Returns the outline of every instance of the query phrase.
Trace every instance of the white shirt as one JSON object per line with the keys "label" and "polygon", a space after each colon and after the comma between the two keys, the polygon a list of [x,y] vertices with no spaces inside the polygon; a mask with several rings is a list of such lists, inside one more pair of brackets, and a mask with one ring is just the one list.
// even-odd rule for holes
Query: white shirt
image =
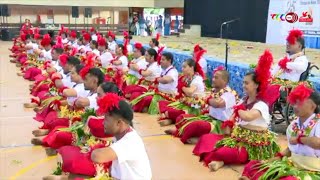
{"label": "white shirt", "polygon": [[111,60],[112,60],[114,59],[111,53],[107,51],[106,51],[100,56],[102,67],[108,67],[106,66],[110,65]]}
{"label": "white shirt", "polygon": [[[318,149],[314,149],[306,145],[300,144],[293,145],[289,143],[288,142],[288,146],[290,150],[290,151],[296,154],[312,157],[316,157],[320,158],[320,150]],[[290,139],[291,137],[292,126],[297,122],[298,122],[298,128],[301,129],[305,129],[309,124],[312,119],[314,119],[315,115],[316,114],[312,114],[302,125],[302,127],[300,127],[299,118],[291,122],[292,123],[288,126],[286,136],[287,134],[287,139]],[[309,137],[316,137],[320,138],[320,121],[319,119],[312,129],[309,135]]]}
{"label": "white shirt", "polygon": [[127,47],[128,53],[132,53],[133,51],[133,46],[130,44],[128,44]]}
{"label": "white shirt", "polygon": [[152,48],[155,50],[156,50],[157,54],[159,49],[156,45],[155,47]]}
{"label": "white shirt", "polygon": [[252,109],[255,109],[261,112],[262,117],[249,122],[240,120],[241,121],[237,123],[240,125],[251,125],[261,127],[267,128],[270,122],[269,108],[267,104],[262,101],[259,101],[254,104]]}
{"label": "white shirt", "polygon": [[[286,79],[295,82],[299,81],[301,74],[307,70],[308,64],[308,60],[305,55],[298,57],[293,61],[287,63],[287,68],[292,71],[286,71],[282,72],[279,76],[280,79]],[[281,68],[280,68],[278,64],[277,64],[273,67],[272,71],[272,75],[276,75]],[[288,58],[290,58],[289,55]]]}
{"label": "white shirt", "polygon": [[215,108],[211,106],[209,106],[209,115],[212,117],[221,121],[224,121],[229,119],[233,113],[233,106],[237,105],[236,104],[236,98],[234,94],[230,92],[225,92],[219,97],[223,99],[225,103],[225,107],[221,108]]}
{"label": "white shirt", "polygon": [[30,42],[26,45],[28,46],[32,46],[32,49],[27,50],[27,54],[33,54],[34,50],[37,49],[38,49],[38,44]]}
{"label": "white shirt", "polygon": [[127,57],[123,55],[124,56],[119,57],[118,60],[120,60],[122,64],[120,65],[114,65],[114,67],[119,68],[127,68],[128,66],[128,61]]}
{"label": "white shirt", "polygon": [[100,51],[97,49],[95,49],[91,51],[97,56],[100,56]]}
{"label": "white shirt", "polygon": [[141,138],[134,129],[126,134],[122,138],[111,145],[110,148],[113,149],[117,156],[117,159],[112,161],[111,172],[111,177],[121,180],[151,180],[152,174],[151,168],[148,156],[143,142]]}
{"label": "white shirt", "polygon": [[110,51],[114,54],[115,54],[115,52],[117,44],[115,41],[111,41],[113,42],[108,42],[108,46]]}
{"label": "white shirt", "polygon": [[66,38],[62,40],[63,45],[64,44],[66,44],[70,41]]}
{"label": "white shirt", "polygon": [[58,61],[53,61],[50,63],[54,66],[52,67],[55,68],[57,72],[61,71],[62,69],[62,67],[60,66]]}
{"label": "white shirt", "polygon": [[[133,59],[132,62],[137,64],[139,68],[140,69],[144,69],[142,70],[146,69],[146,68],[148,64],[145,59],[144,56],[141,56],[141,57],[137,59]],[[129,69],[128,74],[134,75],[135,76],[139,79],[143,78],[142,77],[139,73],[140,72]]]}
{"label": "white shirt", "polygon": [[97,41],[97,35],[95,34],[94,33],[91,37],[91,39]]}
{"label": "white shirt", "polygon": [[80,97],[87,97],[89,93],[89,91],[85,90],[84,85],[84,83],[79,83],[81,84],[76,84],[72,87],[77,93],[78,94],[74,97],[67,97],[67,101],[69,105],[73,105],[75,100]]}
{"label": "white shirt", "polygon": [[205,88],[205,86],[203,82],[203,78],[201,76],[197,75],[196,74],[190,85],[191,87],[192,85],[196,87],[196,91],[195,91],[194,95],[198,95],[200,97],[204,96]]}
{"label": "white shirt", "polygon": [[159,83],[158,87],[159,91],[166,93],[172,94],[176,94],[177,93],[178,77],[178,71],[172,66],[171,66],[166,69],[162,69],[161,76],[169,76],[174,79],[173,80],[171,83],[165,84]]}
{"label": "white shirt", "polygon": [[201,57],[199,61],[199,63],[202,69],[205,74],[207,73],[207,62],[205,58],[203,57]]}
{"label": "white shirt", "polygon": [[62,80],[63,85],[69,88],[72,88],[75,84],[75,83],[71,81],[71,77],[70,73],[69,73],[65,75]]}
{"label": "white shirt", "polygon": [[71,46],[75,48],[79,48],[79,46],[77,40],[75,40],[72,44],[71,42]]}
{"label": "white shirt", "polygon": [[87,97],[88,98],[90,103],[88,107],[85,108],[92,108],[96,110],[98,109],[97,100],[96,101],[97,95],[97,93],[89,93]]}
{"label": "white shirt", "polygon": [[161,72],[162,70],[160,64],[159,66],[157,62],[154,62],[148,66],[147,69],[147,70],[152,72],[152,74],[144,78],[149,81],[153,81],[157,78],[161,76]]}
{"label": "white shirt", "polygon": [[46,60],[52,60],[51,52],[51,48],[49,51],[47,51],[43,49],[41,52],[43,53],[43,58],[39,58],[41,59]]}
{"label": "white shirt", "polygon": [[85,45],[83,49],[85,50],[85,54],[87,52],[91,52],[92,50],[90,47],[90,43],[86,44],[88,45]]}

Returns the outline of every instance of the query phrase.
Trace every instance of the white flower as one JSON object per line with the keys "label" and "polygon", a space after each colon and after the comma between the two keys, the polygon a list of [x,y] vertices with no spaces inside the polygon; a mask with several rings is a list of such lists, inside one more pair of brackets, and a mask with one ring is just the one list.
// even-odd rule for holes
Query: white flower
{"label": "white flower", "polygon": [[201,106],[199,104],[195,104],[194,107],[194,108],[199,109]]}

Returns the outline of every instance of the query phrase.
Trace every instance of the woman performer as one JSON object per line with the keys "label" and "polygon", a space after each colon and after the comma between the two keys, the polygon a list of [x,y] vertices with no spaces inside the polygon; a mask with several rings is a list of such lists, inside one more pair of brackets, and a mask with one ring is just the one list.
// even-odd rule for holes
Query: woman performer
{"label": "woman performer", "polygon": [[310,179],[320,179],[320,117],[319,113],[320,97],[319,93],[309,88],[305,84],[301,84],[291,91],[288,98],[289,103],[294,106],[294,111],[297,117],[288,127],[286,133],[288,141],[288,148],[281,153],[278,153],[275,157],[263,162],[256,161],[252,161],[245,166],[241,179],[244,180],[248,179],[255,180],[263,180],[274,179],[287,180]]}
{"label": "woman performer", "polygon": [[[203,80],[204,75],[202,69],[197,60],[187,59],[183,64],[182,69],[183,75],[179,78],[178,85],[178,89],[179,95],[174,103],[164,100],[159,101],[159,112],[162,113],[158,123],[162,126],[171,125],[169,124],[175,123],[177,117],[182,114],[185,114],[185,109],[189,113],[195,113],[195,115],[200,115],[201,110],[199,109],[204,108],[205,102],[203,99],[204,97],[205,86]],[[173,108],[173,103],[175,105]]]}
{"label": "woman performer", "polygon": [[280,149],[276,142],[275,135],[267,129],[270,122],[269,110],[267,104],[262,101],[263,98],[270,79],[270,68],[273,60],[272,55],[269,51],[265,51],[263,55],[261,56],[255,71],[247,73],[245,77],[243,86],[246,96],[242,102],[234,108],[235,110],[233,117],[230,120],[223,123],[225,134],[229,134],[228,129],[233,127],[234,122],[233,119],[236,119],[236,125],[233,129],[230,137],[224,137],[224,135],[212,134],[208,134],[204,135],[200,138],[193,151],[194,154],[200,156],[200,160],[204,161],[205,165],[208,165],[211,170],[215,171],[221,168],[225,164],[242,164],[248,162],[248,160],[263,160],[274,156]]}

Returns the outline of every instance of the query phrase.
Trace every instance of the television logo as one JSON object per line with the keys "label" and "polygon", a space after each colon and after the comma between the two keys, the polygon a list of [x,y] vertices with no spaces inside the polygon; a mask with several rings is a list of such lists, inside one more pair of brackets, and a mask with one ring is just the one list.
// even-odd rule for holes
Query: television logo
{"label": "television logo", "polygon": [[293,12],[290,12],[286,14],[271,14],[271,16],[272,20],[285,21],[287,21],[289,23],[294,23],[298,21],[301,22],[313,22],[312,14],[307,12],[302,12],[302,16],[299,18],[297,14]]}
{"label": "television logo", "polygon": [[283,21],[287,21],[289,23],[293,23],[297,22],[299,18],[297,14],[293,12],[290,12],[286,14],[271,14],[271,18],[274,20]]}

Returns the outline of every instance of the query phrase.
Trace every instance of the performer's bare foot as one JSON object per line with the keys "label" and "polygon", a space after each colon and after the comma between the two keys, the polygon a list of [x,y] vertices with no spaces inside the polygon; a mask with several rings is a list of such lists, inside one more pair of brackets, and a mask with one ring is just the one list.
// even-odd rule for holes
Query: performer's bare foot
{"label": "performer's bare foot", "polygon": [[34,87],[34,83],[33,83],[29,85],[29,89],[30,87],[31,89]]}
{"label": "performer's bare foot", "polygon": [[148,107],[145,107],[142,111],[142,113],[148,113]]}
{"label": "performer's bare foot", "polygon": [[40,107],[36,107],[32,110],[34,110],[35,113],[36,111],[36,113],[41,111],[43,109]]}
{"label": "performer's bare foot", "polygon": [[42,139],[44,138],[35,137],[37,138],[32,138],[31,141],[32,144],[35,145],[42,145],[43,144]]}
{"label": "performer's bare foot", "polygon": [[64,174],[62,175],[49,175],[42,178],[44,180],[68,180],[68,176]]}
{"label": "performer's bare foot", "polygon": [[160,118],[166,118],[166,117],[165,113],[161,113],[160,116]]}
{"label": "performer's bare foot", "polygon": [[165,133],[169,135],[173,135],[176,131],[175,129],[168,129],[164,131]]}
{"label": "performer's bare foot", "polygon": [[11,59],[10,62],[12,63],[16,63],[18,62],[14,59]]}
{"label": "performer's bare foot", "polygon": [[35,108],[39,106],[35,103],[24,103],[24,107],[27,108]]}
{"label": "performer's bare foot", "polygon": [[17,62],[16,67],[21,67],[22,65],[18,63]]}
{"label": "performer's bare foot", "polygon": [[210,170],[212,171],[216,171],[222,167],[224,166],[224,162],[222,161],[213,161],[208,164]]}
{"label": "performer's bare foot", "polygon": [[43,129],[36,129],[38,130],[33,130],[32,133],[35,137],[43,136],[48,134],[49,132],[49,130]]}
{"label": "performer's bare foot", "polygon": [[167,126],[172,124],[173,123],[172,120],[168,119],[166,119],[158,121],[161,127],[162,126]]}
{"label": "performer's bare foot", "polygon": [[249,178],[245,176],[241,176],[238,180],[251,180]]}
{"label": "performer's bare foot", "polygon": [[193,138],[189,138],[187,141],[188,144],[197,144],[197,143],[199,139],[200,138],[194,137]]}
{"label": "performer's bare foot", "polygon": [[23,76],[25,74],[21,72],[17,72],[18,77],[19,76]]}
{"label": "performer's bare foot", "polygon": [[57,150],[52,148],[48,148],[50,147],[46,148],[45,149],[47,156],[53,156],[57,155]]}

